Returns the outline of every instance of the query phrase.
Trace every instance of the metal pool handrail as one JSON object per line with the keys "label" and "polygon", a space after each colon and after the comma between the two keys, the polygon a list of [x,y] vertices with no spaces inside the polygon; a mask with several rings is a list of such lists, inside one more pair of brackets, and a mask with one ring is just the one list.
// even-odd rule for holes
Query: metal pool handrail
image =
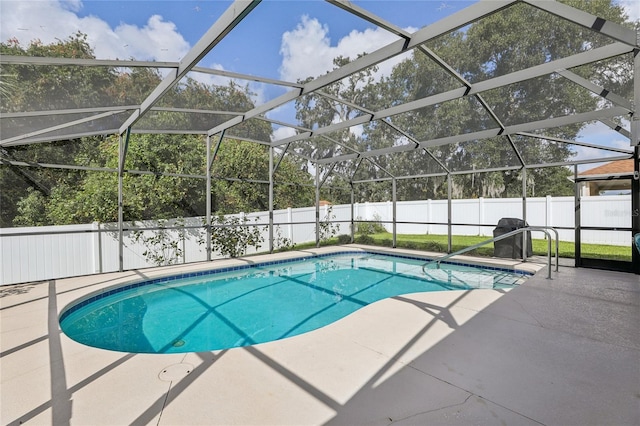
{"label": "metal pool handrail", "polygon": [[[548,238],[547,256],[548,274],[547,279],[551,279],[551,272],[552,268],[551,257],[551,234],[543,227],[522,227],[496,237],[491,238],[484,241],[449,254],[443,256],[437,259],[431,260],[422,265],[423,274],[426,273],[425,267],[433,262],[437,263],[437,267],[439,270],[441,262],[454,256],[462,254],[492,242],[498,241],[526,231],[537,231],[544,232]],[[524,251],[527,248],[523,248]]]}
{"label": "metal pool handrail", "polygon": [[[544,232],[544,230],[550,230],[554,232],[556,237],[555,242],[555,254],[556,266],[555,271],[559,273],[559,234],[558,230],[553,227],[549,226],[532,226],[534,227],[529,227],[533,230],[538,230],[542,232]],[[533,229],[535,228],[540,228],[538,229]],[[549,235],[548,232],[547,235]]]}

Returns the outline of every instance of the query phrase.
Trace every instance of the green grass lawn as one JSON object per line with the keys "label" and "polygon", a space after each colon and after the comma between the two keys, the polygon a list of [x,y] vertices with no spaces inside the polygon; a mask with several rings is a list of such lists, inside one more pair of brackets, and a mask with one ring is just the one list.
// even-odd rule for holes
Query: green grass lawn
{"label": "green grass lawn", "polygon": [[[397,234],[397,247],[420,250],[447,253],[447,235],[405,234]],[[631,247],[595,244],[582,244],[582,257],[615,260],[631,261]],[[392,234],[387,232],[367,235],[356,235],[356,243],[392,247]],[[452,236],[452,251],[456,251],[479,243],[488,240],[488,236]],[[560,241],[558,251],[560,257],[575,258],[574,242]],[[547,255],[547,241],[543,239],[532,239],[533,255]],[[489,243],[465,254],[480,256],[493,256],[494,252],[493,243]],[[326,241],[321,245],[333,245],[339,243],[338,238],[332,238]],[[315,246],[315,243],[297,244],[295,249],[301,249]],[[552,240],[552,256],[555,256],[555,240]]]}
{"label": "green grass lawn", "polygon": [[[408,234],[397,234],[397,247],[438,252],[447,252],[447,235]],[[631,247],[594,244],[582,244],[582,257],[631,261]],[[377,233],[364,236],[356,234],[356,242],[384,246],[392,246],[392,233]],[[456,251],[487,240],[488,236],[452,236],[452,251]],[[574,242],[559,241],[559,257],[575,258]],[[532,247],[534,255],[547,255],[547,241],[543,239],[532,239]],[[470,255],[485,256],[493,256],[493,243],[489,243],[467,253]],[[552,241],[552,255],[555,255],[555,241]],[[337,239],[333,238],[327,244],[337,244]]]}

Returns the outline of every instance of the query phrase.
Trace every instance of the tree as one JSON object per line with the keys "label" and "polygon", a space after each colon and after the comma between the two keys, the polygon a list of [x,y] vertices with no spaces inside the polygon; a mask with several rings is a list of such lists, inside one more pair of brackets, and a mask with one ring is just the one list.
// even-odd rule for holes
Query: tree
{"label": "tree", "polygon": [[[462,55],[442,49],[433,48],[454,64],[466,78],[473,82],[494,78],[532,66],[572,55],[590,48],[596,48],[612,42],[594,31],[588,30],[538,10],[526,4],[517,4],[498,14],[490,16],[470,26],[465,33],[467,43]],[[599,99],[568,80],[553,75],[529,80],[492,90],[481,95],[505,125],[510,125],[583,112],[596,109]],[[546,141],[516,142],[516,146],[526,163],[558,162],[570,159],[575,153],[570,145]],[[472,164],[479,159],[487,157],[490,162],[517,165],[514,150],[498,150],[496,143],[506,144],[505,138],[496,138],[483,147],[479,144],[466,144],[458,160]],[[562,168],[531,170],[527,178],[534,180],[538,192],[545,189],[555,191],[552,195],[570,195],[573,190],[568,178],[570,171]],[[626,20],[622,9],[610,0],[601,0],[589,2],[569,0],[570,5],[615,22],[622,23]],[[571,70],[608,88],[623,88],[627,86],[631,74],[603,76],[600,70],[601,63]],[[521,194],[521,176],[519,172],[508,171],[502,174],[502,194],[509,196]],[[553,129],[546,129],[544,134],[566,139],[575,139],[584,124],[576,124]],[[465,188],[471,188],[468,175],[460,184]]]}
{"label": "tree", "polygon": [[[125,173],[123,179],[124,207],[124,219],[129,221],[183,217],[204,216],[206,212],[205,179],[161,175],[162,173],[181,174],[204,174],[207,147],[200,136],[165,135],[133,135],[131,137],[125,166],[126,170],[138,170],[152,172],[145,174]],[[14,225],[64,224],[117,221],[118,178],[115,172],[82,172],[73,186],[62,180],[54,185],[48,197],[36,196],[31,191],[20,203]],[[214,162],[212,173],[215,178],[212,186],[213,212],[232,213],[268,210],[268,185],[249,181],[268,179],[268,151],[258,144],[225,139]],[[312,204],[314,199],[313,188],[297,186],[295,191],[284,185],[275,187],[276,208],[283,208],[289,205]],[[280,165],[275,178],[286,182],[311,183],[310,176],[285,159]],[[113,137],[104,141],[100,148],[101,156],[95,159],[96,164],[116,170],[118,145],[117,138]]]}
{"label": "tree", "polygon": [[[212,174],[215,178],[213,194],[215,199],[212,207],[214,211],[225,213],[264,211],[269,209],[268,194],[268,183],[269,173],[269,153],[267,147],[255,143],[224,139],[213,163]],[[274,192],[275,209],[280,209],[295,205],[310,205],[315,202],[314,189],[310,186],[313,182],[310,175],[302,170],[286,156],[276,171],[274,178],[275,182],[292,183],[296,185],[274,185]]]}
{"label": "tree", "polygon": [[[109,67],[83,67],[73,66],[41,67],[33,65],[4,65],[0,68],[0,74],[9,76],[9,83],[5,85],[3,77],[1,112],[44,111],[65,108],[71,109],[106,104],[110,98],[108,90],[117,78],[117,73]],[[22,208],[28,208],[27,204],[37,203],[37,195],[28,193],[28,188],[38,191],[46,198],[50,196],[52,188],[62,181],[71,186],[75,184],[78,174],[58,171],[51,169],[30,168],[2,165],[0,171],[1,200],[0,205],[0,227],[11,226],[13,219],[18,213],[18,201],[24,197],[28,199]],[[5,158],[11,160],[60,164],[74,164],[76,157],[80,151],[87,151],[86,157],[90,156],[90,147],[97,144],[88,138],[78,140],[26,145],[3,148],[0,154]],[[0,51],[3,55],[60,57],[88,59],[93,57],[93,51],[86,40],[86,35],[78,33],[65,39],[46,45],[34,40],[24,49],[16,38],[0,44]],[[21,118],[3,119],[3,137],[8,138],[23,132],[46,128],[58,124],[55,116],[38,116]]]}
{"label": "tree", "polygon": [[[363,110],[351,105],[372,105],[375,100],[374,92],[366,89],[374,86],[374,74],[377,70],[376,66],[351,75],[324,88],[322,92],[329,96],[325,96],[315,93],[311,93],[296,100],[296,116],[302,126],[310,129],[327,126],[336,122],[343,122],[364,114]],[[347,129],[332,133],[326,137],[314,138],[299,145],[294,149],[301,155],[315,159],[330,158],[338,155],[353,152],[348,148],[357,149],[359,144],[363,143],[363,139],[358,138]],[[344,66],[350,62],[349,58],[339,56],[333,60],[334,69]],[[339,166],[337,171],[341,170]]]}

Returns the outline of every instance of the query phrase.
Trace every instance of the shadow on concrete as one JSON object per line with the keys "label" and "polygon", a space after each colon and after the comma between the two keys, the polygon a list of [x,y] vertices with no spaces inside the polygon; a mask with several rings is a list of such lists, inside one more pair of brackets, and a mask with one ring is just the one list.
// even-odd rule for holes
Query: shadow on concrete
{"label": "shadow on concrete", "polygon": [[[216,354],[207,352],[197,354],[202,361],[202,363],[195,367],[187,376],[176,382],[170,382],[166,394],[162,397],[158,399],[141,414],[136,419],[131,422],[132,425],[145,424],[149,424],[156,416],[161,414],[165,407],[170,404],[208,369],[214,365],[227,351],[222,351]],[[158,424],[162,423],[160,418]]]}
{"label": "shadow on concrete", "polygon": [[34,288],[36,284],[34,283],[30,283],[27,284],[4,285],[0,287],[0,298],[13,295],[17,295],[26,294],[30,292]]}
{"label": "shadow on concrete", "polygon": [[[58,322],[58,312],[56,288],[56,281],[51,279],[48,283],[49,292],[47,297],[48,301],[48,335],[3,352],[3,356],[18,352],[27,348],[38,342],[48,340],[50,373],[50,390],[52,398],[14,420],[7,423],[8,426],[15,426],[27,423],[50,408],[52,413],[51,424],[58,425],[70,425],[73,412],[73,394],[93,382],[99,379],[136,356],[134,353],[128,353],[82,380],[72,387],[68,386],[60,336],[61,332]],[[166,394],[145,410],[132,424],[145,424],[149,422],[162,412],[163,408],[185,389],[218,359],[225,354],[225,350],[211,357],[209,353],[200,355],[203,362],[186,377],[176,384],[170,383]]]}
{"label": "shadow on concrete", "polygon": [[[640,358],[640,335],[636,328],[640,318],[640,279],[632,274],[565,269],[561,278],[551,282],[539,274],[524,285],[510,291],[462,325],[456,324],[447,309],[407,299],[407,303],[413,304],[435,318],[393,358],[398,358],[438,319],[457,329],[379,384],[379,379],[392,362],[384,367],[346,403],[338,408],[329,425],[372,424],[559,424],[567,425],[640,424],[640,370],[636,361]],[[631,300],[628,296],[629,291],[635,295]]]}

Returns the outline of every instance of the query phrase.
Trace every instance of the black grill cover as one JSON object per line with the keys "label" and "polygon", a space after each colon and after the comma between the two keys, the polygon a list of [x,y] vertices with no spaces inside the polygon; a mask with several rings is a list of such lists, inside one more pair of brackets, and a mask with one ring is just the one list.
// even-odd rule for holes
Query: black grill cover
{"label": "black grill cover", "polygon": [[[522,234],[517,234],[510,237],[494,242],[494,256],[498,257],[516,259],[520,259],[524,258],[523,254],[522,239]],[[493,231],[493,236],[496,237],[500,236],[512,231],[529,226],[526,222],[521,219],[515,218],[503,218],[498,221],[497,227]],[[527,231],[527,256],[532,256],[532,248],[531,235],[530,231]]]}

